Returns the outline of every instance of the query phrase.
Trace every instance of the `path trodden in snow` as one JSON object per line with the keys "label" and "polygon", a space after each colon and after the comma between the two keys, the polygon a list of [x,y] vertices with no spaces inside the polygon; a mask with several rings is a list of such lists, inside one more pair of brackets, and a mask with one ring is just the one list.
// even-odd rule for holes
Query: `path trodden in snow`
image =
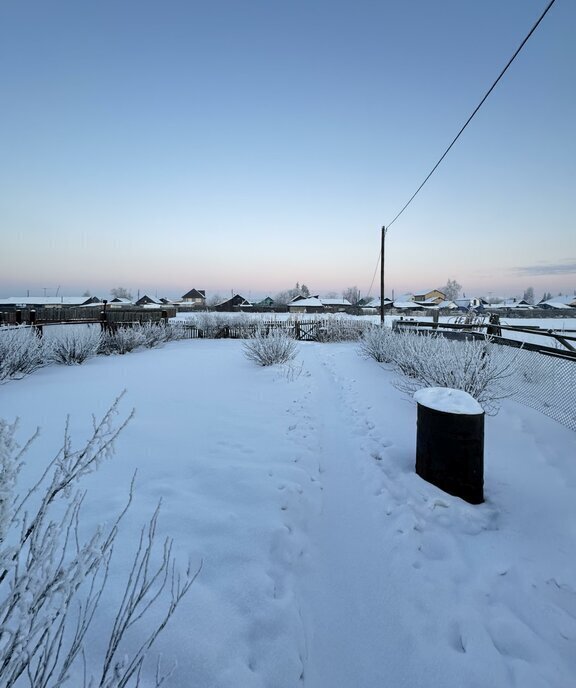
{"label": "path trodden in snow", "polygon": [[[576,601],[573,567],[575,466],[561,466],[563,474],[552,464],[563,462],[553,441],[556,436],[576,448],[572,433],[513,403],[506,404],[497,418],[487,418],[487,503],[474,507],[425,483],[414,473],[415,407],[402,400],[388,382],[388,374],[370,362],[358,362],[351,347],[312,345],[304,353],[313,384],[306,411],[315,429],[321,476],[322,506],[310,525],[309,544],[301,572],[300,589],[307,644],[304,678],[306,688],[343,688],[420,687],[569,686],[576,675]],[[533,427],[551,434],[549,446]],[[563,523],[561,535],[551,537]]]}
{"label": "path trodden in snow", "polygon": [[361,460],[371,459],[363,453],[361,435],[369,429],[343,398],[352,383],[344,378],[339,380],[323,355],[329,348],[316,347],[308,359],[315,389],[310,403],[315,412],[316,434],[322,486],[322,504],[310,527],[310,539],[302,581],[302,598],[307,647],[304,684],[312,688],[347,688],[353,686],[385,686],[391,674],[403,672],[408,676],[414,674],[413,669],[405,664],[404,653],[410,649],[410,634],[403,619],[398,616],[397,593],[392,580],[386,573],[388,567],[387,556],[381,536],[382,526],[374,509],[373,495],[366,493],[360,477]]}

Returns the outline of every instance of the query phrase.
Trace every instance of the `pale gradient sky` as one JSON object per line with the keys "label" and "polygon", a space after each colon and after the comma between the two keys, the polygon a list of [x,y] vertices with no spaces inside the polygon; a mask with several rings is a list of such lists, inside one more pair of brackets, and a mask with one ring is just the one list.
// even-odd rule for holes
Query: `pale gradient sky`
{"label": "pale gradient sky", "polygon": [[[103,297],[119,284],[137,292],[179,297],[193,286],[214,293],[273,294],[301,281],[320,294],[356,285],[365,293],[370,286],[378,257],[381,226],[390,222],[434,165],[545,7],[547,0],[402,0],[244,0],[102,0],[90,3],[73,0],[5,0],[0,5],[0,297],[29,294],[78,294],[87,289]],[[576,40],[576,2],[558,1],[433,177],[387,235],[386,285],[398,293],[443,285],[449,277],[461,282],[467,294],[521,294],[527,286],[556,293],[576,289]]]}

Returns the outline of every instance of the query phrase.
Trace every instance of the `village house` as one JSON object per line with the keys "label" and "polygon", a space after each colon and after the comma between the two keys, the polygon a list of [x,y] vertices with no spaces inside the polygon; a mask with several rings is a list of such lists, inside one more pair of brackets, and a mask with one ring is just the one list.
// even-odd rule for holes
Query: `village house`
{"label": "village house", "polygon": [[436,305],[446,300],[446,295],[441,291],[437,289],[433,289],[426,291],[416,292],[412,294],[412,300],[422,305]]}
{"label": "village house", "polygon": [[318,296],[307,297],[297,296],[288,305],[288,311],[291,313],[319,313],[325,311],[324,305]]}
{"label": "village house", "polygon": [[490,304],[489,307],[491,309],[520,309],[529,310],[535,308],[524,299],[510,298],[512,299],[505,299],[504,301]]}
{"label": "village house", "polygon": [[537,305],[538,308],[551,309],[559,309],[576,308],[576,295],[565,295],[559,294],[559,295],[548,300],[539,302]]}
{"label": "village house", "polygon": [[259,308],[271,308],[273,307],[275,303],[273,299],[269,296],[266,297],[253,305]]}
{"label": "village house", "polygon": [[144,295],[135,302],[135,305],[141,307],[147,306],[150,307],[160,307],[168,305],[172,305],[172,302],[165,298],[150,297],[149,295]]}
{"label": "village house", "polygon": [[227,300],[215,305],[215,310],[222,312],[230,312],[248,309],[252,308],[252,304],[247,300],[239,294],[235,294],[234,296]]}
{"label": "village house", "polygon": [[461,310],[468,310],[472,309],[477,310],[481,310],[488,306],[489,304],[481,298],[477,297],[468,298],[467,296],[462,298],[458,298],[454,300],[455,305]]}
{"label": "village house", "polygon": [[345,312],[347,309],[352,307],[350,301],[344,298],[327,298],[321,297],[320,300],[322,304],[327,312]]}
{"label": "village house", "polygon": [[182,305],[187,305],[202,308],[206,307],[206,297],[205,290],[192,289],[188,292],[182,296]]}

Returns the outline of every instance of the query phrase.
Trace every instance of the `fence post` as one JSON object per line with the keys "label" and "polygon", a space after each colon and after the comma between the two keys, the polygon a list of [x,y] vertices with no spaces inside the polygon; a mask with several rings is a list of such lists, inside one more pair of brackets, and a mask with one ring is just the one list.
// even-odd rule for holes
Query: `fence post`
{"label": "fence post", "polygon": [[31,309],[29,313],[29,323],[34,332],[41,338],[43,334],[43,330],[42,326],[37,324],[37,314],[35,309]]}
{"label": "fence post", "polygon": [[103,309],[100,313],[99,317],[101,328],[103,332],[107,330],[107,314],[106,312],[107,300],[103,300]]}
{"label": "fence post", "polygon": [[502,332],[500,326],[500,320],[498,314],[492,313],[489,318],[489,324],[487,328],[487,335],[502,336]]}

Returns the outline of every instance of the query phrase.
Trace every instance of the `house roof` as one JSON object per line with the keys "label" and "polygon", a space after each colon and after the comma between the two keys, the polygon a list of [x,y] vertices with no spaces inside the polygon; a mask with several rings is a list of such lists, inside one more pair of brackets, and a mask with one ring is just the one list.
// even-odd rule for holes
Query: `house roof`
{"label": "house roof", "polygon": [[320,299],[319,295],[305,296],[301,294],[298,294],[291,299],[289,303],[293,303],[297,302],[311,298],[313,298]]}
{"label": "house roof", "polygon": [[322,308],[324,304],[322,302],[318,297],[309,297],[307,298],[301,299],[297,301],[293,301],[289,303],[289,307],[315,307]]}
{"label": "house roof", "polygon": [[320,302],[324,305],[331,306],[335,306],[339,305],[344,306],[352,306],[348,299],[342,298],[328,298],[320,297]]}
{"label": "house roof", "polygon": [[145,300],[146,300],[151,303],[160,305],[164,303],[162,300],[155,297],[151,297],[147,295],[144,295],[136,301],[136,305]]}
{"label": "house roof", "polygon": [[200,298],[205,299],[205,290],[199,290],[194,288],[182,296],[182,299],[190,298]]}
{"label": "house roof", "polygon": [[92,301],[93,297],[79,296],[81,297],[68,297],[64,296],[54,297],[39,296],[35,297],[27,297],[10,297],[6,299],[0,299],[0,305],[15,305],[30,306],[34,305],[41,306],[47,306],[68,305],[72,306],[77,305],[82,305],[88,302]]}
{"label": "house roof", "polygon": [[425,306],[433,306],[437,305],[437,299],[435,298],[421,299],[416,299],[416,296],[414,300],[417,304]]}
{"label": "house roof", "polygon": [[394,300],[393,307],[397,309],[414,309],[420,306],[412,300],[405,301],[407,300]]}
{"label": "house roof", "polygon": [[558,300],[562,297],[555,297],[555,298],[539,303],[538,306],[559,309],[564,309],[572,307],[571,304],[576,304],[576,297],[572,297],[570,301],[566,300]]}
{"label": "house roof", "polygon": [[489,308],[493,309],[506,308],[512,309],[514,308],[523,309],[532,309],[533,307],[525,301],[521,299],[507,299],[501,302],[490,304]]}
{"label": "house roof", "polygon": [[224,305],[234,301],[236,302],[236,305],[249,306],[253,305],[246,299],[239,294],[235,294],[230,298],[226,299],[216,304],[216,307]]}
{"label": "house roof", "polygon": [[[367,303],[366,303],[361,307],[368,308],[380,308],[381,302],[380,297],[378,297],[373,299]],[[384,305],[392,303],[391,299],[385,296],[384,301]]]}
{"label": "house roof", "polygon": [[429,289],[420,291],[414,291],[413,294],[415,297],[418,296],[424,296],[431,293],[436,292],[443,294],[442,290],[437,288],[431,288],[433,289]]}

